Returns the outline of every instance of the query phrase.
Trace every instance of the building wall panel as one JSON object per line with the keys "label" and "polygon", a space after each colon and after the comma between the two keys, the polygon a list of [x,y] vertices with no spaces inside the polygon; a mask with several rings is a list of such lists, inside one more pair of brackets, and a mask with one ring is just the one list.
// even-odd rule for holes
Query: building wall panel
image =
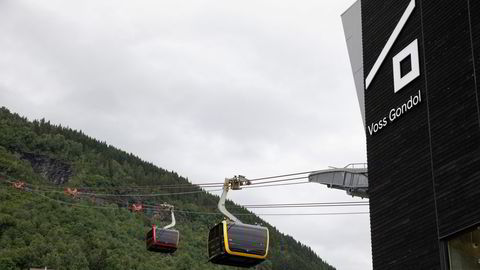
{"label": "building wall panel", "polygon": [[[423,56],[420,52],[421,75],[398,93],[394,93],[393,86],[392,58],[415,39],[419,39],[419,50],[423,52],[423,45],[420,9],[417,5],[370,86],[366,91],[366,125],[374,122],[388,114],[389,110],[399,106],[420,90],[422,94],[422,103],[388,125],[374,136],[367,133],[367,140],[369,171],[369,183],[372,241],[373,263],[375,269],[439,269],[439,248],[437,238],[437,229],[432,178],[430,146],[425,82],[424,73]],[[410,1],[400,1],[362,1],[363,40],[364,48],[364,70],[367,75]]]}

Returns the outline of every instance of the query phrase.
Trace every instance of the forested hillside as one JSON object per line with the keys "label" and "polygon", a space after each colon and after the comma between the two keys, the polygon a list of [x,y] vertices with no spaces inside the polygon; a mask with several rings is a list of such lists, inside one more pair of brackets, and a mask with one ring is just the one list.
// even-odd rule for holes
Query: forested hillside
{"label": "forested hillside", "polygon": [[[198,213],[216,212],[218,197],[204,191],[176,173],[162,169],[135,156],[87,136],[80,131],[51,124],[43,119],[32,122],[2,107],[0,115],[0,269],[27,269],[31,267],[45,267],[58,269],[237,269],[233,267],[218,266],[207,262],[206,246],[209,228],[222,219],[222,215],[207,215]],[[241,217],[244,222],[268,226],[270,231],[269,259],[255,269],[329,270],[334,268],[320,258],[308,247],[281,233],[273,227],[254,215],[246,215]],[[167,202],[182,210],[176,212],[177,223],[176,228],[181,232],[179,248],[172,256],[148,252],[145,247],[145,234],[153,222],[162,225],[171,222],[168,215],[155,219],[151,213],[145,212],[134,213],[129,211],[127,206],[139,201],[152,205]],[[113,193],[119,195],[106,198],[99,196],[68,196],[62,191],[67,187],[77,187],[80,191],[100,193]],[[138,198],[134,196],[139,190],[139,186],[149,186],[148,192],[170,195],[159,197]],[[228,201],[226,205],[236,213],[251,214],[247,210]],[[20,180],[26,182],[26,188],[13,188],[12,182]]]}

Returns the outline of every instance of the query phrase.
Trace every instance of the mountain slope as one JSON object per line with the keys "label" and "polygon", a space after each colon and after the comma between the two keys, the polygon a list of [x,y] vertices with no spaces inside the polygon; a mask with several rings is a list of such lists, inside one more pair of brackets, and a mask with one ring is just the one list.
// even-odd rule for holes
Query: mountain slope
{"label": "mountain slope", "polygon": [[[57,269],[236,269],[207,263],[206,246],[208,231],[222,216],[199,214],[193,212],[215,212],[218,197],[203,191],[175,173],[164,170],[133,155],[89,137],[78,131],[50,124],[44,120],[31,122],[3,107],[0,110],[0,174],[3,178],[0,185],[0,269],[22,269],[30,267],[46,267]],[[93,197],[72,198],[62,194],[63,187],[88,187],[98,193],[114,193],[121,195],[140,186],[153,186],[148,192],[163,193],[180,193],[194,190],[199,192],[186,195],[173,195],[145,200],[144,203],[157,204],[166,201],[187,212],[177,212],[177,229],[181,232],[180,247],[174,255],[153,254],[145,250],[144,235],[152,222],[164,224],[169,220],[153,220],[148,213],[130,213],[125,206],[141,199],[134,196],[120,196],[92,201]],[[269,259],[258,266],[257,269],[334,269],[315,254],[310,248],[283,234],[256,216],[248,215],[241,218],[248,223],[259,223],[269,227],[270,233]],[[8,183],[19,178],[29,184],[29,191],[14,189]],[[227,201],[229,209],[236,208],[235,213],[250,214],[247,210]],[[176,185],[169,188],[164,185]]]}

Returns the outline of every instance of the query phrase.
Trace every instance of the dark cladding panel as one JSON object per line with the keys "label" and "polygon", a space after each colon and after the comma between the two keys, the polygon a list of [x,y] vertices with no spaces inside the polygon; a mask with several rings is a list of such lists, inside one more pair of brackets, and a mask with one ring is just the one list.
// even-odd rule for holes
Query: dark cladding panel
{"label": "dark cladding panel", "polygon": [[425,48],[428,85],[428,95],[431,133],[432,155],[440,237],[446,236],[473,225],[480,220],[480,184],[480,132],[478,118],[477,90],[475,86],[472,46],[468,13],[469,9],[467,0],[458,0],[454,1],[423,1],[424,18]]}
{"label": "dark cladding panel", "polygon": [[[474,77],[476,85],[475,85],[477,96],[478,109],[480,106],[480,1],[469,0],[470,24],[472,32],[473,57],[473,61],[475,70],[475,77]],[[479,114],[479,124],[480,122],[480,109],[477,113]]]}
{"label": "dark cladding panel", "polygon": [[[364,57],[364,71],[366,72],[370,71],[376,59],[377,58],[402,14],[407,6],[409,1],[404,0],[400,1],[389,0],[385,1],[373,0],[361,0],[362,22],[362,29]],[[371,29],[375,29],[375,31],[370,31]],[[365,52],[371,52],[366,55]],[[364,35],[368,33],[368,37]]]}
{"label": "dark cladding panel", "polygon": [[[423,42],[421,32],[420,8],[417,4],[370,85],[365,91],[370,204],[373,263],[374,269],[440,269],[433,186],[431,178],[431,171],[427,109],[423,60]],[[388,1],[374,0],[362,0],[363,41],[364,47],[364,71],[367,76],[398,22],[411,2],[410,0],[392,0]],[[420,64],[420,76],[396,93],[394,91],[392,58],[414,41],[418,40]],[[387,120],[388,124],[375,134],[369,134],[368,126],[385,117],[389,117],[390,110],[399,107],[408,101],[410,96],[416,95],[420,90],[422,102],[393,121]]]}
{"label": "dark cladding panel", "polygon": [[[465,0],[432,1],[416,0],[414,9],[365,93],[365,102],[369,172],[369,187],[373,261],[374,269],[442,269],[446,267],[442,243],[452,235],[480,223],[480,102],[480,1]],[[411,0],[362,0],[362,17],[364,73],[366,78],[388,40]],[[398,91],[394,92],[392,59],[417,38],[420,64],[420,75]],[[389,110],[399,106],[420,90],[422,102],[394,121],[387,121],[387,125],[370,135],[368,127],[388,114]]]}

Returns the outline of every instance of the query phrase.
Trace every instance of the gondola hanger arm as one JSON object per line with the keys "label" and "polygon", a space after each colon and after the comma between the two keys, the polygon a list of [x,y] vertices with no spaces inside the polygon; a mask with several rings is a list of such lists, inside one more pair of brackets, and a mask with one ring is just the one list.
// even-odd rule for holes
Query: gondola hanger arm
{"label": "gondola hanger arm", "polygon": [[161,204],[158,206],[169,210],[170,210],[171,214],[171,223],[163,227],[163,229],[168,229],[174,227],[176,224],[176,222],[174,214],[174,206],[169,204],[163,203],[165,204]]}
{"label": "gondola hanger arm", "polygon": [[237,176],[232,177],[234,178],[226,178],[223,186],[223,190],[222,194],[218,203],[218,208],[220,212],[230,220],[234,222],[242,224],[242,222],[227,210],[225,206],[225,202],[228,192],[230,189],[235,190],[240,190],[242,185],[250,185],[250,180],[246,179],[245,176],[239,175]]}

